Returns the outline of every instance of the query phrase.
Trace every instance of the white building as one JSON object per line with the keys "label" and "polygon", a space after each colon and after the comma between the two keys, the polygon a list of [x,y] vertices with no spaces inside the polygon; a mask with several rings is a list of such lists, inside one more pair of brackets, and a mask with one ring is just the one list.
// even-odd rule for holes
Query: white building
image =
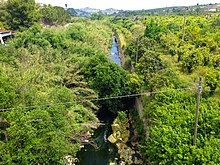
{"label": "white building", "polygon": [[5,45],[5,42],[4,41],[9,37],[11,37],[12,33],[11,31],[7,30],[0,30],[0,41],[2,45]]}

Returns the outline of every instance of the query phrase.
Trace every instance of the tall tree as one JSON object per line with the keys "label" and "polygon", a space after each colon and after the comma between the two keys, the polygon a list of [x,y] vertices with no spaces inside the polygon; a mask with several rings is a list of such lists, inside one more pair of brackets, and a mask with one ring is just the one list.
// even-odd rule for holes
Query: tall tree
{"label": "tall tree", "polygon": [[41,10],[42,17],[42,21],[46,24],[52,25],[57,24],[62,24],[66,23],[70,21],[71,17],[69,12],[64,10],[64,8],[56,6],[52,7],[54,6],[48,5],[44,5],[44,6]]}
{"label": "tall tree", "polygon": [[9,0],[6,5],[6,10],[8,13],[9,14],[7,18],[8,23],[9,27],[13,30],[23,30],[30,27],[40,20],[40,15],[38,11],[38,8],[34,0]]}
{"label": "tall tree", "polygon": [[4,4],[7,4],[2,2],[0,6],[0,29],[3,29],[7,27],[7,18],[6,20],[8,13],[6,11],[6,5]]}

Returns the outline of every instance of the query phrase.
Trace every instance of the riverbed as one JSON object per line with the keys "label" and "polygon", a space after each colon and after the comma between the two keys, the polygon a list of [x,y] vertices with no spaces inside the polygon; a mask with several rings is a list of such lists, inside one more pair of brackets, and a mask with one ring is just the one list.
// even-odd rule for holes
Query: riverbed
{"label": "riverbed", "polygon": [[[94,131],[94,135],[92,137],[93,142],[97,145],[93,145],[87,144],[78,152],[77,157],[79,160],[78,165],[108,165],[110,161],[111,162],[115,162],[115,158],[119,160],[119,156],[117,150],[118,150],[115,144],[110,143],[107,139],[110,134],[111,136],[112,130],[111,125],[116,117],[116,115],[106,110],[100,110],[100,111],[97,115],[98,119],[99,118],[100,122],[104,123],[104,125],[101,125],[98,129]],[[121,61],[119,55],[117,42],[115,37],[113,37],[112,43],[112,47],[110,50],[110,59],[120,66],[121,66]]]}

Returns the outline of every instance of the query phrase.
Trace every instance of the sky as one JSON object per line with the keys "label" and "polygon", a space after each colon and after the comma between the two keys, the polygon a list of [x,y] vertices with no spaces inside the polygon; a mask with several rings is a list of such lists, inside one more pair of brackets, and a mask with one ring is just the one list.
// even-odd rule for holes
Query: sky
{"label": "sky", "polygon": [[88,7],[99,9],[103,9],[112,8],[116,9],[133,10],[150,9],[164,7],[179,6],[183,6],[196,5],[197,3],[202,4],[216,3],[220,3],[220,0],[34,0],[39,3],[50,4],[54,6],[60,6],[64,7],[66,3],[70,9],[71,7],[76,9]]}

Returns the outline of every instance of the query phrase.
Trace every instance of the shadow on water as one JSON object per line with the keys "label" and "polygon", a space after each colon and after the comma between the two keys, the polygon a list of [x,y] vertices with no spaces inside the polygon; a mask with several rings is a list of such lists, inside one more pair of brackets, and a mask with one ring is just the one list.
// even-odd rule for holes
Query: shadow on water
{"label": "shadow on water", "polygon": [[[118,155],[117,148],[115,144],[111,144],[107,139],[109,135],[110,136],[112,132],[111,125],[116,117],[117,116],[107,110],[100,110],[97,116],[102,123],[105,123],[105,125],[101,126],[96,130],[94,132],[94,136],[93,134],[92,138],[94,142],[98,147],[96,148],[93,146],[89,144],[85,145],[77,155],[77,157],[79,161],[78,165],[108,165],[110,160],[114,160]],[[110,59],[120,66],[121,66],[121,62],[119,56],[116,38],[114,36],[112,43],[112,47],[110,52],[111,54]]]}
{"label": "shadow on water", "polygon": [[114,159],[117,155],[117,148],[115,144],[111,144],[107,139],[110,134],[112,133],[111,124],[112,124],[114,119],[116,116],[112,113],[106,110],[101,110],[97,115],[99,119],[102,123],[106,123],[104,124],[106,125],[100,126],[97,130],[96,129],[92,138],[95,143],[96,143],[98,147],[96,148],[91,145],[88,144],[83,148],[81,150],[78,154],[77,156],[79,160],[79,165],[108,165],[110,160],[114,160]]}

